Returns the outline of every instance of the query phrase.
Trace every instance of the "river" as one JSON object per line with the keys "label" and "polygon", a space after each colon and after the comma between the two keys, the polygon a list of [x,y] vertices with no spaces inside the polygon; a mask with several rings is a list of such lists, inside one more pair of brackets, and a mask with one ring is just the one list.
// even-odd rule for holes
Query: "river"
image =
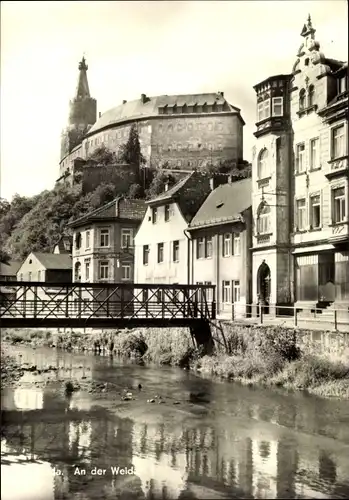
{"label": "river", "polygon": [[[33,349],[23,346],[12,346],[11,351],[23,363],[35,364],[39,370],[49,366],[57,367],[44,385],[39,376],[26,372],[19,387],[2,390],[1,500],[18,500],[163,499],[286,498],[348,498],[349,492],[349,402],[323,399],[299,393],[252,388],[233,383],[206,380],[187,371],[167,367],[141,366],[114,358],[68,353],[46,348]],[[94,393],[82,390],[67,399],[61,389],[64,381],[72,378],[111,384],[113,391]],[[132,390],[136,400],[121,401],[120,391],[127,387],[137,388],[139,383],[143,388]]]}

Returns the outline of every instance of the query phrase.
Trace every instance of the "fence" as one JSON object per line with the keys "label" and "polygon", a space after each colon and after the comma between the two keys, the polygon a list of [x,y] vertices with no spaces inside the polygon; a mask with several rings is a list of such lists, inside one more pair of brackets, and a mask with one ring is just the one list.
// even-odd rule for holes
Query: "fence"
{"label": "fence", "polygon": [[349,331],[349,306],[341,308],[317,308],[306,306],[282,306],[273,304],[265,305],[234,303],[228,305],[219,303],[218,308],[217,317],[223,319],[229,319],[233,321],[242,320],[252,323],[263,324],[278,324],[283,323],[294,327],[305,326],[316,323],[316,329],[330,325],[335,331],[346,326]]}

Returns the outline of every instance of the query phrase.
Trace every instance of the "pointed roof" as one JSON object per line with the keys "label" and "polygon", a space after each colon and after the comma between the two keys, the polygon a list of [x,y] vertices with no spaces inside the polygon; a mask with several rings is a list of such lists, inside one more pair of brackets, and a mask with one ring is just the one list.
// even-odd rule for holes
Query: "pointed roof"
{"label": "pointed roof", "polygon": [[79,99],[89,98],[90,96],[87,74],[88,67],[86,63],[85,57],[84,56],[78,66],[79,72],[78,83],[76,93],[76,98]]}
{"label": "pointed roof", "polygon": [[251,199],[252,195],[252,182],[250,177],[236,182],[220,185],[210,193],[192,220],[189,226],[188,230],[199,228],[218,225],[242,220],[242,213],[250,207],[252,203]]}
{"label": "pointed roof", "polygon": [[315,34],[316,30],[313,28],[310,14],[309,13],[308,17],[306,25],[305,23],[302,29],[301,36],[305,37],[306,36],[309,34]]}
{"label": "pointed roof", "polygon": [[190,178],[194,175],[195,175],[195,171],[193,171],[189,173],[189,174],[182,178],[178,181],[169,189],[168,190],[161,193],[155,197],[147,201],[147,204],[151,205],[160,203],[174,198],[175,196],[180,194],[180,192],[185,186]]}
{"label": "pointed roof", "polygon": [[32,252],[31,256],[32,255],[36,257],[39,261],[46,269],[57,270],[72,270],[72,257],[67,254],[58,254],[38,252]]}
{"label": "pointed roof", "polygon": [[118,197],[105,205],[88,213],[81,217],[68,223],[68,226],[73,227],[79,227],[89,222],[121,219],[141,221],[146,211],[145,201],[138,199],[125,199],[122,197]]}

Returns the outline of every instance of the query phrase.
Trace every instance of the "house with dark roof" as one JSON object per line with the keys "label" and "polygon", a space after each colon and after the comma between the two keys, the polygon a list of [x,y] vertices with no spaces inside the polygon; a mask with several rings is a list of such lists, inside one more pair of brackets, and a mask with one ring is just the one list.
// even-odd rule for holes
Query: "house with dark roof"
{"label": "house with dark roof", "polygon": [[73,247],[72,251],[73,265],[73,282],[132,282],[134,278],[134,237],[137,230],[140,225],[146,211],[146,205],[143,200],[131,199],[126,199],[122,197],[118,197],[102,207],[90,212],[67,224],[73,231]]}
{"label": "house with dark roof", "polygon": [[135,281],[139,283],[149,283],[188,284],[190,275],[189,260],[189,237],[186,231],[191,221],[210,192],[210,179],[205,175],[199,172],[193,171],[181,179],[174,185],[159,195],[147,201],[147,210],[135,238]]}
{"label": "house with dark roof", "polygon": [[55,282],[70,283],[72,280],[72,257],[68,254],[59,254],[39,252],[31,252],[22,263],[17,272],[17,281],[32,281],[49,283],[50,282]]}
{"label": "house with dark roof", "polygon": [[222,184],[215,188],[207,197],[189,224],[188,231],[190,235],[190,282],[194,284],[211,284],[216,285],[216,301],[218,314],[232,313],[232,304],[234,304],[235,315],[246,314],[246,304],[251,304],[251,282],[252,264],[251,249],[252,233],[251,194],[252,190],[251,179],[247,178],[239,181]]}

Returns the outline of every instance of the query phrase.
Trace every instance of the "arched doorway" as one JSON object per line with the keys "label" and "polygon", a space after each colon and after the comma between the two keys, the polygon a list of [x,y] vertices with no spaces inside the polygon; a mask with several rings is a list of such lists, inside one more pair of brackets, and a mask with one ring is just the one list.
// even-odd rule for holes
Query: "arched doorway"
{"label": "arched doorway", "polygon": [[268,314],[269,312],[270,297],[271,273],[269,267],[264,260],[258,269],[257,278],[257,288],[258,300],[259,304],[263,307],[263,313]]}

